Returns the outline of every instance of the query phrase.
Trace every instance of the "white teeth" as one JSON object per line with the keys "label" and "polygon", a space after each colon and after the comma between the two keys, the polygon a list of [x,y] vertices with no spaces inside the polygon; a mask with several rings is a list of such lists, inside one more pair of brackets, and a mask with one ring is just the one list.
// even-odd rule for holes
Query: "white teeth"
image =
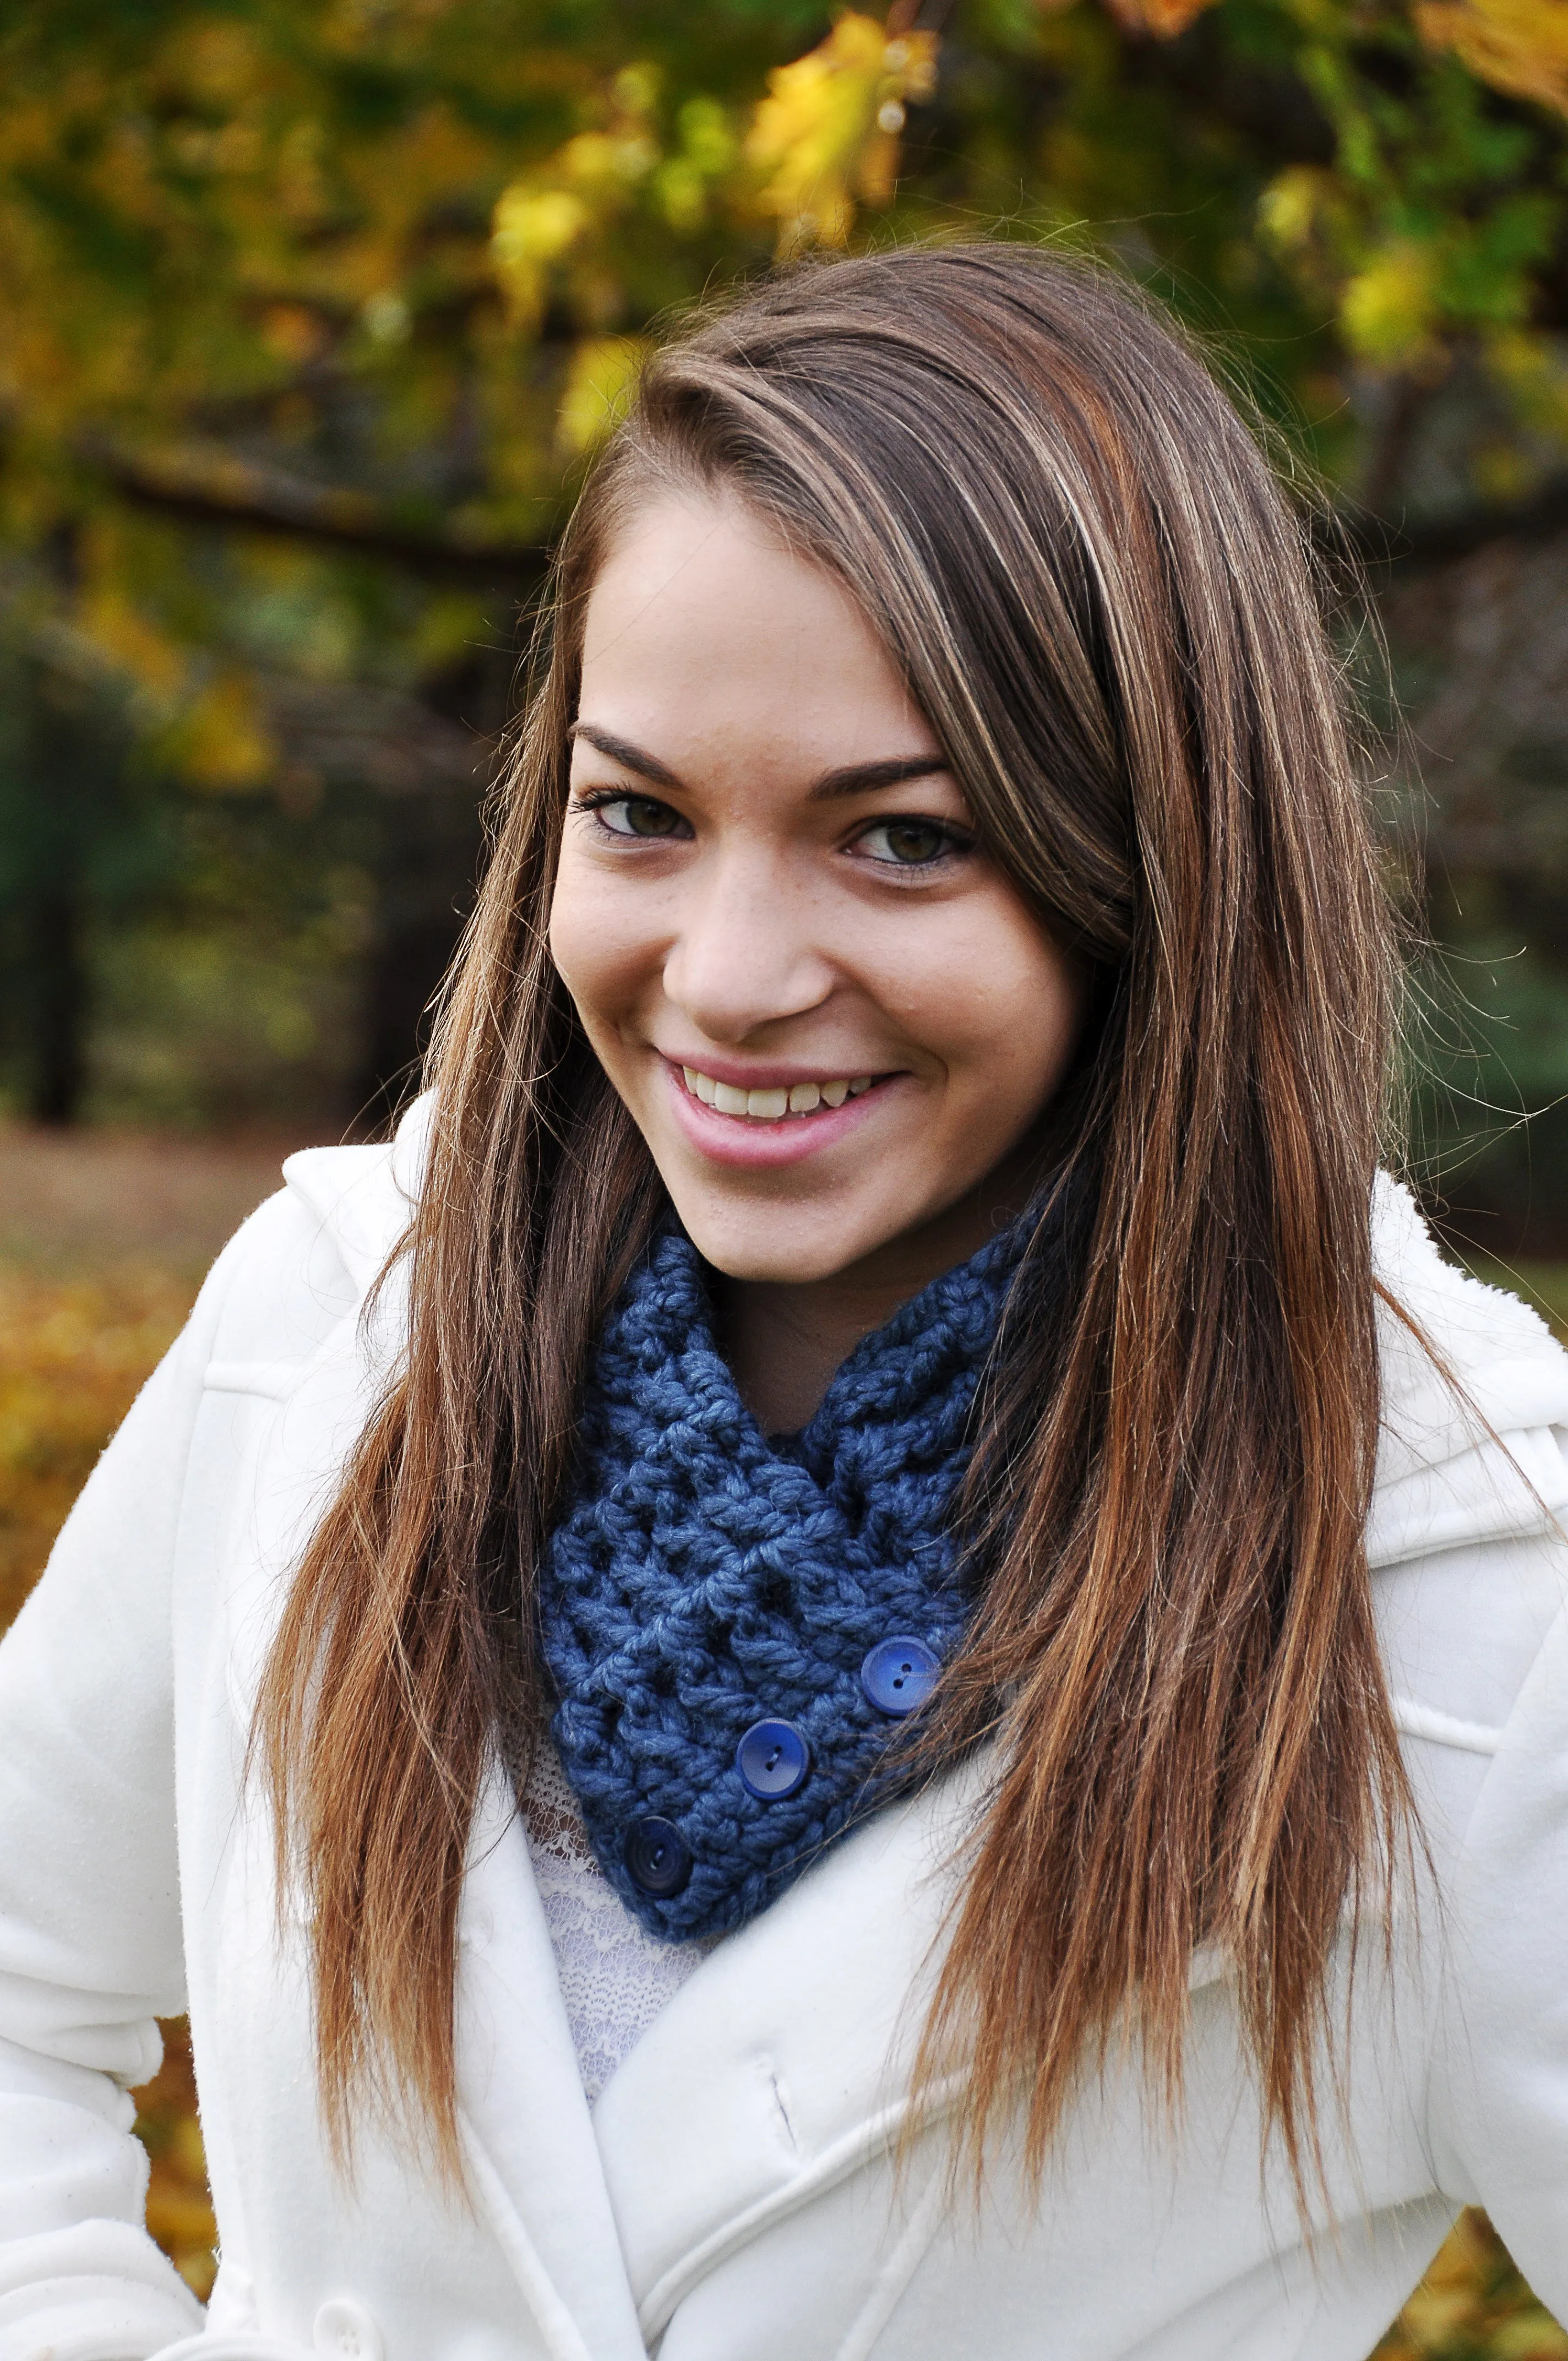
{"label": "white teeth", "polygon": [[824,1105],[837,1110],[850,1096],[860,1096],[872,1088],[872,1076],[798,1082],[788,1087],[779,1086],[750,1091],[718,1081],[696,1069],[683,1065],[681,1070],[687,1090],[705,1104],[729,1116],[746,1116],[754,1120],[777,1121],[788,1115],[809,1115]]}

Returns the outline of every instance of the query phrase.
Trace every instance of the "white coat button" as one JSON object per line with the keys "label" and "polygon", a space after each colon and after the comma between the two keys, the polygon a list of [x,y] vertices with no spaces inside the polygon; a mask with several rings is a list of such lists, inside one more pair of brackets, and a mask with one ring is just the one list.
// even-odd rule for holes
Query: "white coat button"
{"label": "white coat button", "polygon": [[333,2299],[322,2304],[315,2317],[313,2334],[315,2350],[331,2361],[383,2361],[383,2341],[370,2312],[351,2299]]}

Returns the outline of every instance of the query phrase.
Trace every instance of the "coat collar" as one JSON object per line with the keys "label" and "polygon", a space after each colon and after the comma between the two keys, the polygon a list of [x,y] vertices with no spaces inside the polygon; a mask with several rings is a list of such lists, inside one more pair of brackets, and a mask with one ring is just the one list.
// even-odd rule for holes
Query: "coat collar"
{"label": "coat collar", "polygon": [[1367,1535],[1367,1558],[1374,1569],[1415,1554],[1549,1530],[1555,1513],[1568,1505],[1568,1483],[1561,1453],[1536,1448],[1532,1436],[1541,1428],[1568,1425],[1568,1357],[1536,1313],[1517,1296],[1486,1286],[1443,1259],[1408,1189],[1380,1174],[1372,1209],[1375,1276],[1394,1301],[1376,1305],[1383,1418]]}
{"label": "coat collar", "polygon": [[361,1295],[369,1290],[395,1248],[414,1212],[427,1160],[435,1104],[433,1093],[426,1093],[410,1105],[390,1145],[350,1146],[302,1150],[286,1159],[281,1170],[288,1190],[316,1217]]}

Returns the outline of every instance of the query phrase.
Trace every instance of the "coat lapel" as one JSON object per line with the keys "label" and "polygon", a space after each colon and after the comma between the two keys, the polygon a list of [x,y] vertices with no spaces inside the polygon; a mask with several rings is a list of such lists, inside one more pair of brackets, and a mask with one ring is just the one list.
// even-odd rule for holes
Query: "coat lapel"
{"label": "coat lapel", "polygon": [[[989,1765],[980,1758],[918,1795],[883,1812],[838,1845],[763,1915],[721,1944],[675,1994],[603,2092],[593,2118],[643,2337],[654,2345],[685,2295],[733,2252],[857,2172],[886,2158],[907,2118],[910,2069],[942,1952],[948,1915],[967,1864],[970,1836],[986,1799]],[[863,2261],[868,2290],[882,2278],[902,2285],[897,2249],[932,2235],[947,2189],[941,2162],[914,2172],[903,2210],[894,2204],[880,2232],[868,2224]],[[1195,1989],[1227,1974],[1225,1957],[1208,1946],[1194,1955],[1190,1982]],[[936,2119],[963,2094],[960,2073],[931,2093]]]}
{"label": "coat lapel", "polygon": [[482,1800],[459,1926],[458,2082],[472,2183],[555,2361],[644,2361],[644,2348],[561,1991],[554,1955],[521,1825],[507,1781],[498,1770]]}
{"label": "coat lapel", "polygon": [[594,2114],[611,2202],[644,2336],[656,2340],[685,2294],[734,2249],[888,2150],[906,2113],[909,2061],[928,1994],[933,1957],[981,1778],[971,1765],[919,1795],[887,1809],[836,1846],[760,1918],[720,1944],[668,2004],[604,2090]]}

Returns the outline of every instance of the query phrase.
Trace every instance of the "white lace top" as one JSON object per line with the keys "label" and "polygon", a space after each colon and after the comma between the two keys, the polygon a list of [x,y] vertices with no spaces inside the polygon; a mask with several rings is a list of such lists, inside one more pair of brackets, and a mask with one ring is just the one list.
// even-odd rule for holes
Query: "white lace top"
{"label": "white lace top", "polygon": [[591,2104],[662,2009],[719,1938],[667,1945],[648,1935],[630,1916],[598,1865],[576,1802],[553,1746],[543,1738],[537,1744],[522,1801],[523,1820],[586,2092]]}

